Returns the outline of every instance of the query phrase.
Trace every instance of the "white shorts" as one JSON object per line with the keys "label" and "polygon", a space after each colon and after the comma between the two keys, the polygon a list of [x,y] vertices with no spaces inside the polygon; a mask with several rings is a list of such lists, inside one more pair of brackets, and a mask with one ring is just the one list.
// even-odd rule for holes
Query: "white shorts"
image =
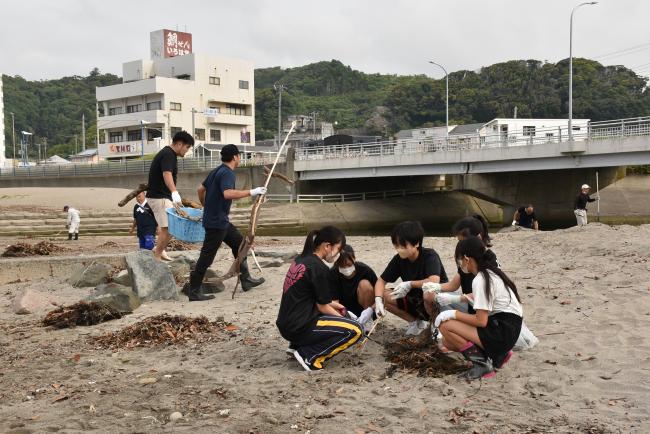
{"label": "white shorts", "polygon": [[173,207],[173,203],[171,200],[164,198],[147,198],[147,201],[151,208],[157,223],[160,228],[168,228],[168,220],[166,210]]}
{"label": "white shorts", "polygon": [[68,232],[69,234],[73,234],[78,233],[79,229],[80,222],[71,222],[69,226]]}

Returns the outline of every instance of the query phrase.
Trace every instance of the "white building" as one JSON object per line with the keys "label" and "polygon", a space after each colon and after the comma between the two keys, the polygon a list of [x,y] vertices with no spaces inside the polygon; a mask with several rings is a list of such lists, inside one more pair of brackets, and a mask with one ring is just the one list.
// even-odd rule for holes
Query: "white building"
{"label": "white building", "polygon": [[0,74],[0,134],[0,167],[4,167],[6,163],[5,152],[5,145],[4,116],[3,90],[2,74]]}
{"label": "white building", "polygon": [[[509,141],[514,142],[521,142],[527,140],[537,143],[543,141],[554,142],[564,140],[568,137],[568,119],[517,118],[496,118],[491,121],[486,123],[481,130],[484,131],[486,144]],[[588,130],[588,126],[590,119],[573,119],[572,124],[573,134],[576,139],[583,139],[582,135],[586,135]]]}
{"label": "white building", "polygon": [[[193,126],[196,144],[219,144],[254,145],[254,69],[253,62],[195,54],[191,52],[191,34],[165,30],[151,32],[151,59],[123,63],[123,83],[96,89],[98,112],[99,157],[109,159],[131,157],[157,152],[160,147],[168,144],[175,133],[182,130],[192,133]],[[143,150],[141,135],[143,129],[145,133]]]}
{"label": "white building", "polygon": [[450,125],[448,130],[446,126],[436,127],[424,127],[406,130],[401,130],[395,134],[397,144],[402,144],[411,143],[419,141],[425,141],[431,139],[445,139],[449,130],[450,133],[457,125]]}

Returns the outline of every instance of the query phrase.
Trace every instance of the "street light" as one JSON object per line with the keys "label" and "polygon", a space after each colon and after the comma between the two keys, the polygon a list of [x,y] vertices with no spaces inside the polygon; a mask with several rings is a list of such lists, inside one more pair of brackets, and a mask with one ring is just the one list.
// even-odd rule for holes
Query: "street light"
{"label": "street light", "polygon": [[26,137],[32,136],[34,134],[33,133],[25,131],[21,131],[22,137],[22,141],[21,145],[24,168],[28,166],[27,145],[27,141]]}
{"label": "street light", "polygon": [[573,8],[570,17],[570,63],[569,67],[570,71],[569,78],[569,116],[568,129],[569,141],[573,141],[572,125],[573,113],[572,109],[573,105],[572,87],[573,79],[573,71],[572,50],[573,16],[576,10],[583,6],[588,5],[595,5],[599,2],[594,1],[592,2],[585,2],[578,5]]}
{"label": "street light", "polygon": [[142,120],[140,121],[141,125],[141,156],[144,157],[144,133],[145,127],[143,127],[147,124],[149,124],[149,122]]}
{"label": "street light", "polygon": [[441,65],[435,62],[431,61],[429,61],[429,63],[439,67],[444,71],[446,79],[446,137],[448,140],[449,134],[449,109],[448,111],[449,105],[448,106],[449,101],[448,97],[449,95],[448,74],[445,68]]}
{"label": "street light", "polygon": [[279,150],[279,146],[280,147],[282,127],[281,122],[282,97],[282,93],[286,88],[284,84],[276,83],[273,86],[276,91],[278,91],[278,139],[277,146]]}
{"label": "street light", "polygon": [[12,132],[13,152],[13,160],[12,165],[15,166],[16,149],[15,134],[15,115],[12,111],[11,113],[12,119]]}

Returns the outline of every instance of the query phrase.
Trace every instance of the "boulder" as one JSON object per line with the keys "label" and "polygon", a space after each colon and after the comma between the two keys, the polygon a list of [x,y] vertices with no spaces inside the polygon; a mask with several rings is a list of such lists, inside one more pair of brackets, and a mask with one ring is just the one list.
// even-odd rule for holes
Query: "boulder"
{"label": "boulder", "polygon": [[167,263],[167,267],[168,266],[172,274],[177,282],[183,282],[188,280],[189,275],[192,265],[190,261],[186,257],[182,256],[178,256],[171,261]]}
{"label": "boulder", "polygon": [[291,261],[301,253],[297,251],[281,252],[269,251],[265,251],[255,250],[256,257],[264,257],[271,258],[280,259],[286,262]]}
{"label": "boulder", "polygon": [[92,263],[87,266],[82,265],[76,269],[68,280],[68,283],[75,287],[94,287],[102,283],[107,283],[112,272],[113,268],[109,265],[101,263]]}
{"label": "boulder", "polygon": [[223,282],[221,281],[211,280],[207,280],[202,283],[203,292],[207,294],[212,294],[222,292],[225,290],[225,286]]}
{"label": "boulder", "polygon": [[128,271],[129,270],[121,270],[120,272],[116,274],[113,278],[113,282],[118,284],[121,285],[129,287],[132,286],[132,283],[130,275]]}
{"label": "boulder", "polygon": [[105,284],[102,284],[96,287],[94,293],[84,299],[87,301],[98,302],[122,313],[128,313],[132,312],[140,306],[141,302],[137,295],[133,292],[131,288],[115,283],[109,283]]}
{"label": "boulder", "polygon": [[259,261],[261,268],[270,268],[279,267],[283,266],[286,262],[282,259],[278,258],[272,258],[274,259],[269,259],[261,260]]}
{"label": "boulder", "polygon": [[131,278],[133,290],[141,300],[149,301],[154,300],[178,300],[180,291],[176,284],[169,267],[164,263],[155,260],[152,252],[147,250],[137,250],[126,255],[127,268]]}
{"label": "boulder", "polygon": [[32,314],[44,309],[50,305],[50,303],[46,296],[35,290],[30,288],[26,288],[18,292],[18,293],[14,299],[12,306],[13,312],[16,314]]}

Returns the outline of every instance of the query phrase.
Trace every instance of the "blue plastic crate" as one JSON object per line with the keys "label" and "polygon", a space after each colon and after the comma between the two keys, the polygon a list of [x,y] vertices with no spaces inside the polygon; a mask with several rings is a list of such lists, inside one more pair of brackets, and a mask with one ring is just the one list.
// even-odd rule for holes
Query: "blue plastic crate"
{"label": "blue plastic crate", "polygon": [[[201,221],[193,221],[177,215],[174,208],[169,208],[166,210],[168,218],[168,230],[173,237],[182,241],[195,243],[204,241],[205,236],[205,232]],[[201,217],[203,213],[203,210],[186,207],[180,208],[187,213],[191,217]]]}

